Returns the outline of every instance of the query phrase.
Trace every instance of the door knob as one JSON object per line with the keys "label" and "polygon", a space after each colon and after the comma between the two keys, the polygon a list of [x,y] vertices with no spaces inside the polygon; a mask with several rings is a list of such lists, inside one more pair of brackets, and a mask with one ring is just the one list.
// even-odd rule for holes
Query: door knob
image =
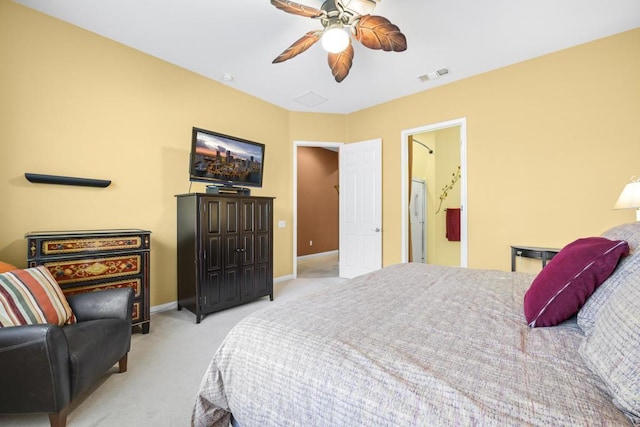
{"label": "door knob", "polygon": [[381,231],[380,228],[377,227],[374,231],[376,232],[380,232]]}

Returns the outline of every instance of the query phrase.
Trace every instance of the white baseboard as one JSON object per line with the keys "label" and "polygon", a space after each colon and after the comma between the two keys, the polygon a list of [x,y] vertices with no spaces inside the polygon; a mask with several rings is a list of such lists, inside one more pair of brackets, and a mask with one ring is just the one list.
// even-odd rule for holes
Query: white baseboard
{"label": "white baseboard", "polygon": [[150,307],[150,312],[151,314],[170,310],[175,309],[177,309],[177,301],[172,301],[174,302],[171,302],[159,305],[153,306]]}
{"label": "white baseboard", "polygon": [[294,278],[292,274],[284,276],[277,277],[279,278],[274,278],[273,282],[275,283],[273,284],[279,283],[290,280],[293,280]]}
{"label": "white baseboard", "polygon": [[335,255],[339,253],[339,250],[332,250],[334,251],[330,251],[312,254],[300,256],[297,257],[297,261],[301,260],[318,257],[330,255]]}
{"label": "white baseboard", "polygon": [[[167,303],[150,307],[150,314],[171,310],[177,309],[177,301],[174,301]],[[293,275],[282,276],[273,279],[274,284],[287,281],[293,279]]]}

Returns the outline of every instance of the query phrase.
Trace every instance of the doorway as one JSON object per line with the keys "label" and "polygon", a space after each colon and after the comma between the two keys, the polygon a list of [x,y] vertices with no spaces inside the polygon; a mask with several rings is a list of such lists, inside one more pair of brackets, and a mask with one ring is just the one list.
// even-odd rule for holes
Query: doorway
{"label": "doorway", "polygon": [[298,276],[298,171],[298,147],[319,147],[339,150],[339,185],[335,189],[339,196],[339,276],[349,278],[382,268],[382,162],[381,139],[364,141],[354,142],[347,145],[335,142],[316,142],[294,141],[293,170],[293,279]]}
{"label": "doorway", "polygon": [[[302,244],[299,237],[299,224],[304,221],[304,215],[308,214],[303,207],[298,206],[304,201],[299,200],[298,191],[301,184],[298,180],[299,173],[299,151],[309,148],[320,149],[339,154],[340,147],[344,144],[337,142],[294,141],[293,164],[293,259],[293,278],[297,278],[300,270],[303,276],[315,277],[333,275],[337,276],[338,250],[316,249],[323,246],[323,242],[319,242],[316,238],[305,238]],[[332,186],[328,189],[338,200],[338,190]],[[338,223],[338,213],[331,219]],[[302,165],[303,171],[306,166]]]}
{"label": "doorway", "polygon": [[[401,131],[402,182],[401,189],[402,217],[401,222],[402,242],[401,257],[403,262],[419,262],[413,255],[413,246],[410,204],[411,181],[414,177],[426,180],[427,206],[425,213],[425,242],[426,262],[435,264],[467,266],[467,219],[468,211],[467,207],[466,154],[466,118],[444,122]],[[451,231],[458,231],[458,237],[452,237]],[[418,158],[422,158],[422,162],[414,163]],[[416,165],[416,170],[412,170],[412,165]],[[453,223],[458,228],[453,230]]]}

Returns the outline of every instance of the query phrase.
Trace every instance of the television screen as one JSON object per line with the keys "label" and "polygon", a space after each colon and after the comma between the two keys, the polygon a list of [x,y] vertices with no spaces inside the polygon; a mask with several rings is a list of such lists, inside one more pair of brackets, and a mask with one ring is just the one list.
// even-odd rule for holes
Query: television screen
{"label": "television screen", "polygon": [[192,133],[191,161],[190,166],[190,180],[228,186],[241,186],[262,187],[263,167],[265,148],[263,144],[194,127]]}

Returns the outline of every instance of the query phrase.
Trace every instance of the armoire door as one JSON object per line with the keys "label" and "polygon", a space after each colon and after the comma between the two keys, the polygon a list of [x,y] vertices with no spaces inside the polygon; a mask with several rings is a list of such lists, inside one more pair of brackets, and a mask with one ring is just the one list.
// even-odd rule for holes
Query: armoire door
{"label": "armoire door", "polygon": [[272,200],[258,200],[256,203],[256,242],[255,250],[256,254],[256,294],[263,295],[270,293],[273,285],[272,260],[272,229],[273,225]]}
{"label": "armoire door", "polygon": [[201,248],[198,255],[201,259],[200,268],[202,269],[201,274],[200,298],[202,305],[206,312],[208,307],[214,307],[220,303],[221,299],[221,289],[223,260],[222,257],[222,240],[221,205],[219,200],[208,198],[203,198],[203,205],[200,210],[202,216],[200,220],[201,234]]}
{"label": "armoire door", "polygon": [[240,252],[241,256],[241,273],[242,277],[241,284],[241,299],[248,299],[257,296],[256,284],[255,255],[255,248],[256,208],[256,202],[252,199],[242,199],[242,204],[241,225],[242,223],[241,236],[242,248]]}
{"label": "armoire door", "polygon": [[240,294],[242,255],[241,228],[241,220],[240,201],[237,199],[221,199],[222,207],[222,221],[223,231],[222,235],[223,259],[223,278],[221,288],[221,304],[227,304],[240,301]]}

